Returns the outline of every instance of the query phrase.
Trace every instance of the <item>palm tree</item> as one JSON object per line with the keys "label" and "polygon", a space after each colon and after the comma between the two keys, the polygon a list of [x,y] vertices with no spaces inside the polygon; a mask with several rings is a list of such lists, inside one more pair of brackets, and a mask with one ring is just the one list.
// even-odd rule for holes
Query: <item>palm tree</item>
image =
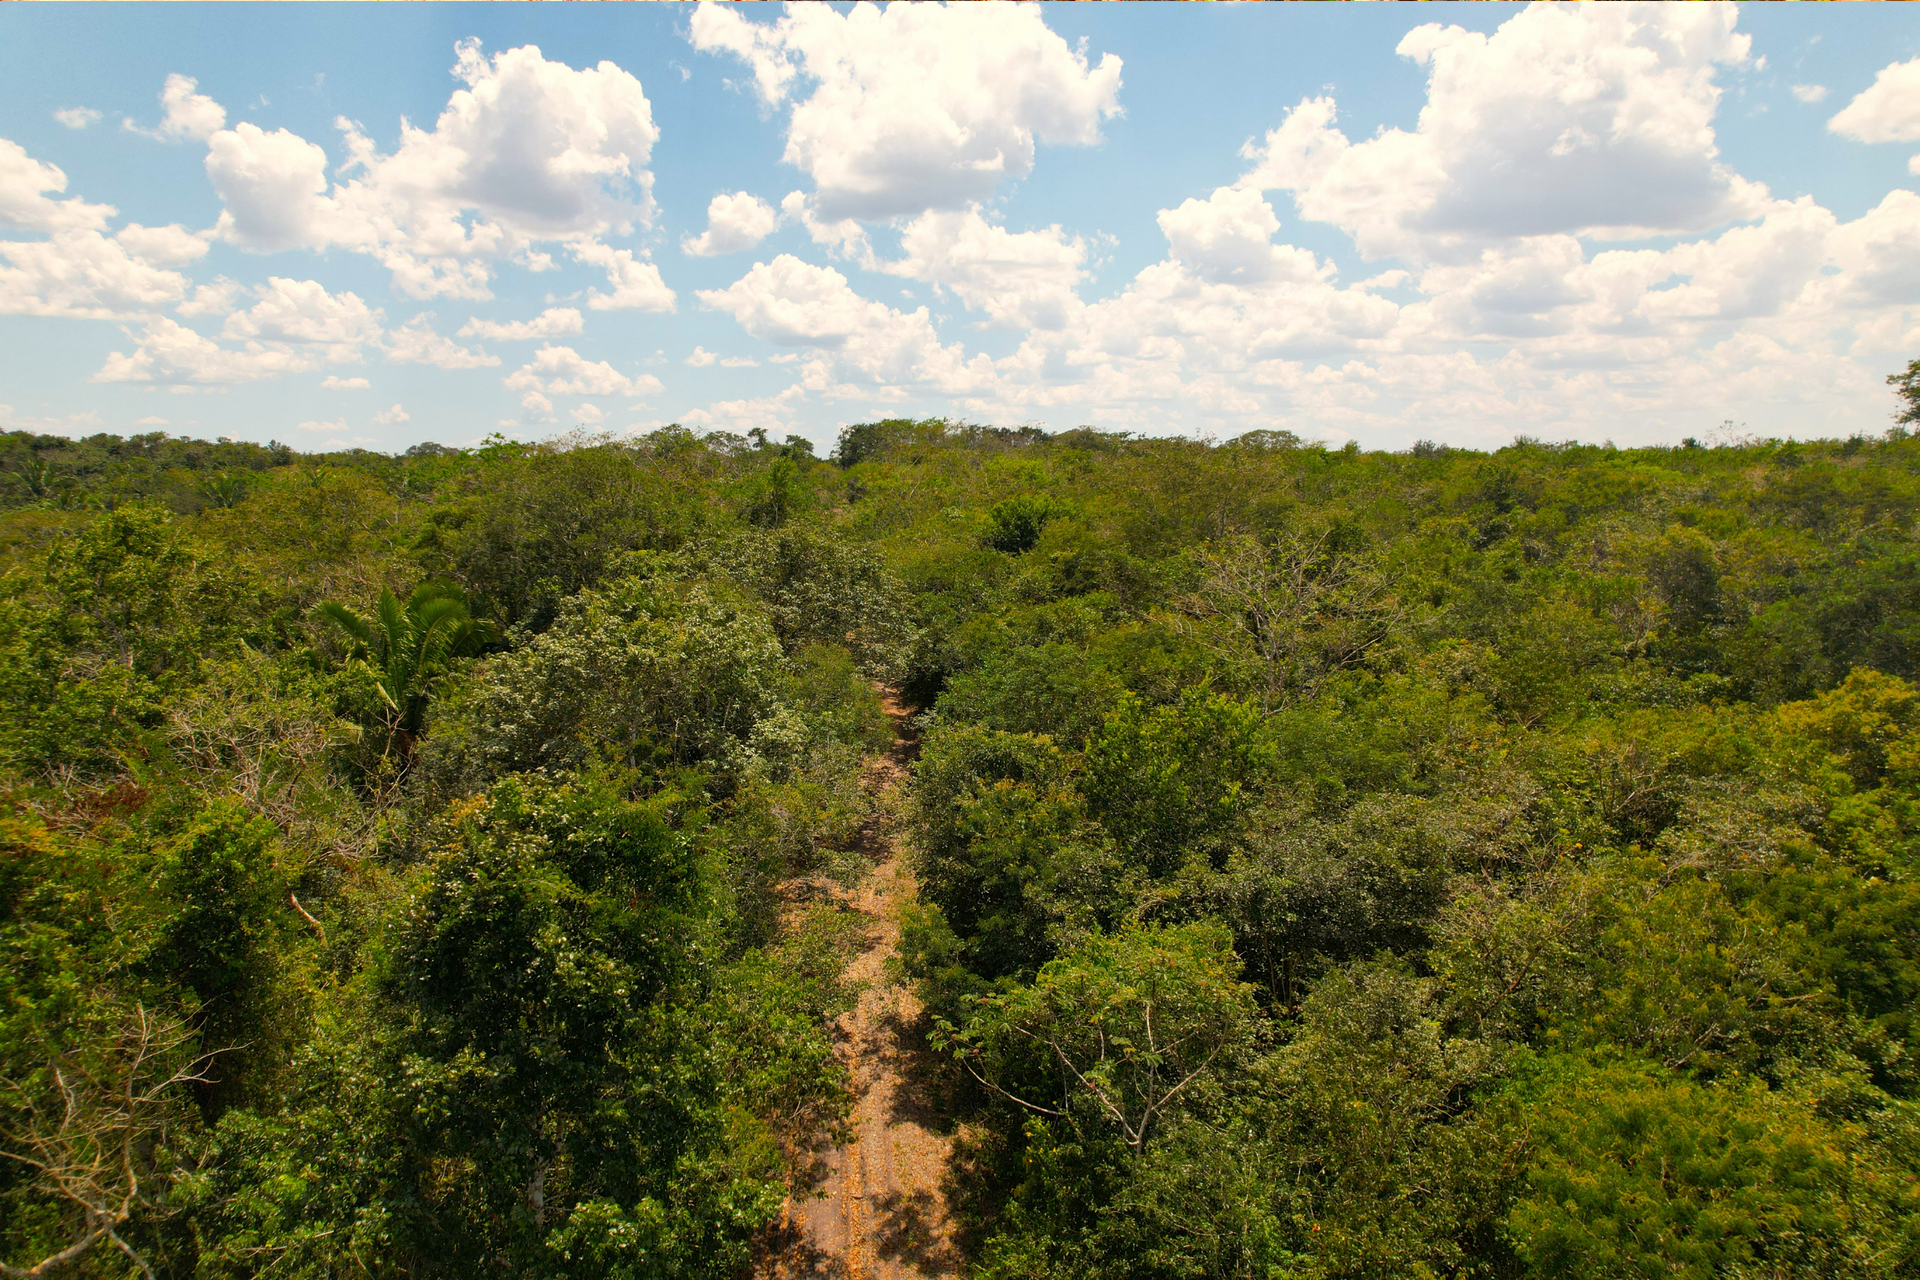
{"label": "palm tree", "polygon": [[389,589],[383,589],[371,618],[363,617],[345,605],[331,601],[318,604],[315,613],[335,623],[354,643],[351,659],[366,663],[376,674],[376,688],[384,704],[380,715],[390,743],[398,745],[404,761],[422,731],[426,710],[434,688],[445,675],[451,659],[473,653],[498,634],[489,623],[472,618],[463,595],[453,586],[424,583],[404,602]]}

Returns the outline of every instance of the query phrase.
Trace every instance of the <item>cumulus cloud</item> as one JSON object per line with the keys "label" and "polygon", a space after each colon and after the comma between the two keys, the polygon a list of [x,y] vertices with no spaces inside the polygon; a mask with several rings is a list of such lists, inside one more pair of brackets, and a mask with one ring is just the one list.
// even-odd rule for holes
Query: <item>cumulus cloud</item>
{"label": "cumulus cloud", "polygon": [[1920,57],[1884,67],[1871,85],[1828,121],[1828,130],[1863,143],[1903,142],[1920,141]]}
{"label": "cumulus cloud", "polygon": [[381,340],[383,315],[352,292],[331,293],[317,281],[273,277],[255,292],[258,300],[251,308],[228,315],[222,335],[229,339],[257,339],[271,342],[320,345],[336,349],[328,354],[334,359],[352,359],[360,346]]}
{"label": "cumulus cloud", "polygon": [[702,347],[697,345],[692,353],[683,362],[690,367],[708,367],[714,365],[718,359],[716,353],[707,351]]}
{"label": "cumulus cloud", "polygon": [[[1095,418],[1110,425],[1238,431],[1254,420],[1326,439],[1362,431],[1496,443],[1518,425],[1653,440],[1729,416],[1786,415],[1783,432],[1817,412],[1822,423],[1883,414],[1876,368],[1920,341],[1920,194],[1897,190],[1861,218],[1845,224],[1809,198],[1771,204],[1761,220],[1665,247],[1590,249],[1573,235],[1513,237],[1465,257],[1338,287],[1324,265],[1243,283],[1237,264],[1256,260],[1268,219],[1252,206],[1197,199],[1162,213],[1169,257],[1144,269],[1116,296],[1088,304],[1062,332],[1034,332],[959,404],[979,416]],[[1373,292],[1409,286],[1416,297],[1403,303]],[[1310,266],[1305,250],[1275,244],[1272,249]]]}
{"label": "cumulus cloud", "polygon": [[752,69],[759,97],[770,107],[795,99],[803,85],[812,91],[792,104],[783,159],[812,176],[815,212],[827,225],[850,218],[874,221],[935,209],[958,210],[991,196],[1001,180],[1025,178],[1033,166],[1036,141],[1057,145],[1097,144],[1101,121],[1117,113],[1122,61],[1105,53],[1096,67],[1047,26],[1038,7],[1005,5],[860,5],[844,15],[826,6],[795,5],[774,23],[757,22],[726,6],[703,2],[691,17],[690,34],[697,49],[736,56]]}
{"label": "cumulus cloud", "polygon": [[134,256],[149,264],[164,267],[178,267],[190,265],[208,253],[206,238],[194,234],[177,224],[149,228],[138,223],[130,223],[115,234],[114,238]]}
{"label": "cumulus cloud", "polygon": [[787,433],[792,425],[794,410],[806,399],[805,389],[797,383],[773,396],[727,400],[691,410],[679,415],[681,421],[688,426],[743,434],[757,428],[774,435]]}
{"label": "cumulus cloud", "polygon": [[883,264],[883,270],[950,290],[968,309],[983,313],[991,325],[1013,329],[1062,327],[1078,304],[1075,289],[1086,275],[1087,247],[1080,238],[1065,234],[1057,224],[1042,231],[1011,232],[988,221],[976,206],[963,212],[929,212],[914,219],[902,229],[903,259]]}
{"label": "cumulus cloud", "polygon": [[1326,274],[1309,252],[1289,245],[1275,245],[1272,238],[1281,225],[1276,213],[1256,189],[1217,188],[1207,200],[1187,199],[1179,207],[1160,211],[1156,220],[1167,238],[1173,258],[1183,263],[1197,278],[1211,284],[1258,284],[1275,280],[1309,281]]}
{"label": "cumulus cloud", "polygon": [[547,346],[540,349],[531,361],[503,380],[505,387],[521,394],[523,407],[541,414],[552,413],[551,395],[576,395],[641,397],[658,393],[663,389],[659,379],[647,374],[629,377],[605,362],[588,360],[572,348]]}
{"label": "cumulus cloud", "polygon": [[183,301],[190,283],[173,268],[189,265],[207,253],[206,241],[175,224],[153,228],[132,222],[110,237],[104,230],[116,210],[110,205],[90,203],[77,196],[58,198],[66,190],[67,176],[56,166],[36,160],[17,144],[0,138],[0,225],[46,235],[42,240],[0,240],[0,314],[102,319],[130,317]]}
{"label": "cumulus cloud", "polygon": [[343,378],[336,375],[329,375],[323,379],[321,384],[324,389],[335,390],[365,390],[370,388],[370,381],[363,377],[353,377]]}
{"label": "cumulus cloud", "polygon": [[54,119],[68,129],[83,130],[102,120],[103,113],[96,109],[84,107],[71,107],[57,110],[53,112]]}
{"label": "cumulus cloud", "polygon": [[387,333],[385,343],[388,361],[392,363],[429,365],[448,370],[467,369],[498,366],[501,362],[497,355],[465,347],[437,333],[432,326],[432,313],[423,313],[406,324]]}
{"label": "cumulus cloud", "polygon": [[572,408],[570,415],[575,423],[584,426],[596,426],[606,422],[607,414],[597,406],[590,403],[582,403]]}
{"label": "cumulus cloud", "polygon": [[835,257],[854,258],[869,269],[877,269],[877,264],[866,229],[858,220],[849,217],[830,221],[821,218],[815,210],[815,201],[804,192],[794,191],[782,198],[781,209],[783,216],[801,223],[815,243],[825,246]]}
{"label": "cumulus cloud", "polygon": [[239,283],[221,275],[210,281],[194,286],[191,296],[175,308],[180,315],[191,317],[224,315],[234,309],[238,298],[246,291]]}
{"label": "cumulus cloud", "polygon": [[747,192],[715,194],[708,205],[706,230],[697,237],[685,237],[682,241],[682,251],[695,256],[714,256],[753,248],[776,228],[780,216],[770,204]]}
{"label": "cumulus cloud", "polygon": [[165,141],[205,140],[223,128],[226,120],[226,111],[209,96],[198,93],[196,79],[175,73],[167,77],[159,97],[163,110],[163,119],[156,129],[146,129],[130,118],[123,119],[123,127],[130,131]]}
{"label": "cumulus cloud", "polygon": [[843,274],[831,268],[815,266],[783,253],[770,264],[759,263],[725,290],[701,290],[698,295],[705,306],[730,314],[751,336],[782,345],[833,348],[843,345],[850,336],[894,314],[883,304],[862,298],[852,290]]}
{"label": "cumulus cloud", "polygon": [[842,273],[782,254],[769,263],[759,263],[726,289],[700,291],[702,305],[730,314],[749,335],[782,346],[812,349],[822,355],[802,368],[802,381],[808,389],[836,396],[855,394],[854,388],[897,389],[911,384],[952,392],[972,387],[989,374],[991,364],[984,355],[968,361],[961,344],[941,345],[925,306],[906,314],[855,293]]}
{"label": "cumulus cloud", "polygon": [[143,383],[185,387],[244,383],[312,369],[320,362],[321,353],[281,344],[250,343],[239,349],[227,348],[165,316],[149,319],[133,353],[111,352],[92,381],[107,383]]}
{"label": "cumulus cloud", "polygon": [[[531,44],[487,57],[472,39],[458,44],[454,74],[463,82],[430,130],[403,124],[399,146],[383,155],[355,122],[339,119],[350,179],[329,185],[323,149],[283,128],[269,133],[246,121],[210,136],[208,174],[224,205],[219,234],[244,248],[258,252],[339,247],[375,256],[392,272],[397,289],[413,297],[486,298],[494,261],[517,255],[535,267],[544,263],[531,246],[541,241],[587,242],[652,220],[652,174],[647,166],[658,132],[640,81],[608,60],[581,71],[547,59]],[[671,297],[649,264],[624,265],[609,306],[669,306]]]}
{"label": "cumulus cloud", "polygon": [[185,298],[189,282],[177,272],[155,266],[129,251],[124,243],[90,230],[68,230],[41,241],[0,241],[0,314],[99,319],[127,317],[164,307]]}
{"label": "cumulus cloud", "polygon": [[[351,292],[332,293],[317,281],[275,277],[251,292],[253,306],[227,313],[220,335],[230,346],[165,317],[148,316],[132,353],[112,352],[94,381],[143,383],[181,387],[243,383],[361,359],[362,348],[382,342],[382,314]],[[365,388],[366,380],[329,377],[322,385],[332,389]]]}
{"label": "cumulus cloud", "polygon": [[0,224],[24,230],[50,233],[79,230],[102,230],[117,211],[113,206],[88,203],[77,197],[56,200],[46,193],[66,191],[67,175],[55,165],[36,161],[18,144],[0,137]]}
{"label": "cumulus cloud", "polygon": [[246,121],[210,137],[206,167],[211,183],[225,206],[218,225],[221,235],[249,250],[266,253],[299,248],[322,249],[337,241],[352,242],[357,249],[374,247],[365,227],[359,227],[327,193],[327,156],[323,149],[283,128],[269,133]]}
{"label": "cumulus cloud", "polygon": [[385,425],[396,425],[403,424],[409,421],[410,417],[401,404],[396,403],[388,409],[374,415],[373,420],[376,424]]}
{"label": "cumulus cloud", "polygon": [[1336,126],[1336,104],[1330,96],[1303,100],[1248,156],[1257,163],[1238,185],[1291,192],[1302,217],[1341,226],[1365,256],[1416,259],[1471,256],[1487,243],[1508,237],[1561,234],[1620,239],[1699,231],[1762,213],[1769,203],[1764,186],[1744,180],[1720,162],[1712,123],[1721,91],[1713,80],[1718,66],[1745,63],[1751,41],[1734,30],[1737,14],[1731,6],[1616,5],[1573,8],[1532,6],[1488,36],[1431,23],[1406,34],[1397,51],[1430,68],[1427,102],[1414,133],[1392,128],[1354,144]]}
{"label": "cumulus cloud", "polygon": [[634,251],[613,249],[596,241],[575,243],[571,249],[572,256],[581,263],[599,267],[607,272],[610,292],[591,291],[588,297],[588,307],[597,310],[627,309],[668,312],[675,310],[676,295],[665,283],[656,264],[636,258]]}
{"label": "cumulus cloud", "polygon": [[1791,91],[1796,100],[1804,104],[1812,105],[1823,101],[1828,95],[1829,91],[1827,87],[1819,84],[1801,84],[1791,86]]}
{"label": "cumulus cloud", "polygon": [[582,314],[575,308],[549,308],[530,321],[498,322],[472,318],[457,332],[460,337],[474,337],[494,341],[515,341],[541,339],[579,334],[584,328]]}

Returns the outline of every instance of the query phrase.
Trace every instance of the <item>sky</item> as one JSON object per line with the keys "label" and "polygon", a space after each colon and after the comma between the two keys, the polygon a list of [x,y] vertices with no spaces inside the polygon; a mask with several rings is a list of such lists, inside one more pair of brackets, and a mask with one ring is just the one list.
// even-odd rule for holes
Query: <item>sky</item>
{"label": "sky", "polygon": [[832,442],[843,424],[903,416],[1225,438],[1261,428],[1381,449],[1427,440],[1484,449],[1524,435],[1629,445],[1752,435],[1807,438],[1884,431],[1894,405],[1884,379],[1920,351],[1920,13],[1902,5],[702,5],[0,5],[0,429],[278,440],[306,450],[652,431],[663,424]]}

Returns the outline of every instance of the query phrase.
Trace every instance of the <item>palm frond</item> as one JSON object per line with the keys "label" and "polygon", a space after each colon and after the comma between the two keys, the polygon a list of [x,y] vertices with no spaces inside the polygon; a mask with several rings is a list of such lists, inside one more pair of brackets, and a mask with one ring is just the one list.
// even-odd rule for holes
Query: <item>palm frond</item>
{"label": "palm frond", "polygon": [[371,624],[345,605],[335,601],[326,601],[315,606],[314,613],[332,622],[363,647],[372,648],[374,633]]}

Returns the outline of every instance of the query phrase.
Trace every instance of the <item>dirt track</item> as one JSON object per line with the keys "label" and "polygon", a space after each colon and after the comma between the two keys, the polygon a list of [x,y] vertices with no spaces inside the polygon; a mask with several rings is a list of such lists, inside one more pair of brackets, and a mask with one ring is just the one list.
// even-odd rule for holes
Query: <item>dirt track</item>
{"label": "dirt track", "polygon": [[846,977],[863,988],[857,1006],[836,1023],[836,1050],[849,1068],[854,1096],[852,1143],[824,1154],[822,1197],[795,1197],[787,1206],[784,1226],[759,1274],[779,1280],[826,1276],[842,1280],[894,1280],[962,1274],[941,1189],[951,1148],[914,1086],[920,1047],[914,1029],[922,1010],[910,990],[890,983],[885,964],[897,951],[900,906],[912,899],[915,887],[895,833],[901,786],[917,744],[906,734],[906,710],[889,698],[887,709],[901,733],[892,752],[870,764],[865,782],[880,803],[867,834],[867,851],[876,867],[848,899],[870,922],[867,949],[850,963]]}

